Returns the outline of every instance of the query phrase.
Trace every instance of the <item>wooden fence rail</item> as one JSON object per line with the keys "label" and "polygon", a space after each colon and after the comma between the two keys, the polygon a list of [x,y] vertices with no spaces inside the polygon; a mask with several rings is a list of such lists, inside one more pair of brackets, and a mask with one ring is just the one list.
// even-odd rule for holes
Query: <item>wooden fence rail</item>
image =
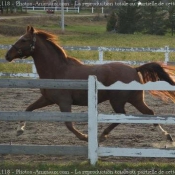
{"label": "wooden fence rail", "polygon": [[[95,76],[90,76],[89,79],[89,92],[88,97],[91,101],[88,112],[88,125],[92,127],[88,131],[89,136],[88,149],[88,153],[91,164],[95,164],[98,160],[98,156],[116,156],[139,157],[174,157],[175,159],[175,150],[164,149],[146,148],[120,148],[102,147],[98,146],[98,123],[144,123],[151,124],[155,123],[160,124],[175,124],[175,117],[174,115],[170,116],[166,116],[138,115],[126,115],[122,114],[110,115],[99,114],[97,111],[98,97],[97,99],[98,90],[164,90],[175,91],[175,86],[173,86],[165,82],[150,82],[143,85],[136,82],[132,82],[128,84],[122,83],[123,82],[118,82],[112,85],[107,87],[100,83]],[[93,114],[93,117],[90,116]]]}
{"label": "wooden fence rail", "polygon": [[[116,156],[139,157],[171,157],[175,158],[175,150],[162,148],[163,149],[149,148],[124,148],[102,147],[98,145],[98,123],[146,123],[150,124],[154,123],[171,124],[175,124],[175,115],[169,116],[155,116],[141,115],[137,116],[133,115],[117,115],[109,115],[99,114],[97,109],[98,99],[98,90],[137,90],[141,90],[141,88],[145,90],[170,90],[175,91],[175,86],[172,86],[164,82],[150,82],[144,85],[140,85],[135,82],[128,84],[118,82],[108,87],[106,87],[99,82],[97,80],[95,76],[90,76],[88,81],[64,80],[22,80],[17,81],[6,79],[0,79],[0,88],[17,88],[15,87],[22,88],[42,88],[58,88],[65,89],[69,88],[74,89],[79,88],[83,90],[88,89],[88,113],[70,113],[48,112],[0,112],[0,120],[5,121],[16,121],[20,120],[33,121],[51,121],[49,122],[60,121],[62,122],[67,121],[77,121],[88,122],[88,146],[71,146],[37,145],[18,145],[0,144],[0,154],[41,154],[64,155],[71,154],[82,155],[87,155],[93,165],[97,162],[99,156]],[[63,85],[59,86],[62,82],[67,82]],[[45,86],[42,83],[46,81]]]}
{"label": "wooden fence rail", "polygon": [[[63,46],[63,49],[68,50],[72,50],[72,51],[76,50],[83,51],[98,51],[99,55],[99,62],[104,61],[103,58],[103,52],[107,52],[105,51],[112,52],[151,52],[164,53],[165,55],[165,62],[171,61],[170,60],[169,52],[170,53],[171,53],[175,52],[175,48],[169,48],[169,46],[159,47],[161,48],[154,48],[146,47],[148,48],[140,47],[139,48],[133,47],[129,48],[123,47],[102,47],[84,46]],[[0,45],[0,49],[4,49],[6,50],[10,49],[11,45]],[[88,59],[87,62],[88,64]],[[89,63],[91,63],[90,61]]]}
{"label": "wooden fence rail", "polygon": [[3,121],[38,121],[58,122],[87,122],[88,120],[88,113],[79,113],[61,112],[31,112],[27,111],[23,112],[1,112],[0,110],[0,120]]}
{"label": "wooden fence rail", "polygon": [[22,154],[37,155],[41,154],[46,155],[63,155],[61,156],[68,155],[83,155],[87,156],[88,154],[88,150],[87,146],[71,146],[47,145],[0,145],[0,154]]}
{"label": "wooden fence rail", "polygon": [[0,84],[0,88],[36,88],[53,89],[78,89],[87,90],[88,88],[88,84],[87,80],[76,80],[76,82],[75,84],[75,80],[71,80],[67,79],[68,80],[49,79],[26,79],[28,80],[20,79],[1,79]]}
{"label": "wooden fence rail", "polygon": [[[150,148],[124,148],[102,147],[98,146],[98,123],[145,123],[150,124],[154,123],[161,124],[175,124],[175,115],[170,115],[149,116],[147,115],[126,115],[122,114],[118,115],[109,115],[99,114],[97,109],[98,99],[98,91],[101,90],[165,90],[175,91],[175,87],[164,82],[148,83],[144,85],[141,85],[135,82],[126,85],[120,82],[110,86],[106,87],[97,81],[96,77],[90,76],[88,81],[72,80],[20,80],[0,79],[0,88],[36,88],[59,89],[75,89],[88,90],[88,113],[72,113],[50,112],[0,112],[0,121],[17,121],[21,120],[26,121],[33,121],[64,122],[68,121],[81,122],[88,122],[88,146],[69,146],[47,145],[14,145],[0,144],[0,154],[35,154],[68,155],[87,155],[90,160],[91,164],[95,164],[97,161],[99,156],[116,156],[139,157],[171,157],[175,158],[175,150],[166,149],[164,148],[160,149]],[[100,64],[108,62],[103,60],[103,53],[107,51],[118,52],[160,52],[165,54],[165,61],[166,63],[170,61],[169,54],[175,52],[175,48],[170,48],[166,46],[162,48],[125,48],[103,47],[94,47],[86,46],[78,47],[64,46],[63,48],[67,50],[98,51],[99,55],[99,61],[83,61],[87,64]],[[23,74],[26,77],[37,78],[36,70],[32,60],[18,60],[15,62],[22,63],[32,64],[32,73]],[[8,74],[0,72],[0,76],[22,76],[22,74]],[[146,62],[125,61],[126,64],[143,64]],[[0,45],[0,49],[8,49],[12,46],[6,45]],[[0,62],[7,62],[4,60],[0,60]]]}
{"label": "wooden fence rail", "polygon": [[[18,145],[0,144],[0,154],[35,154],[58,155],[86,155],[88,154],[88,150],[87,146],[70,146],[48,145]],[[63,113],[59,112],[0,112],[0,121],[33,121],[64,122],[72,121],[77,122],[87,122],[88,120],[88,113],[73,113],[67,112]],[[83,81],[77,80],[53,80],[49,79],[43,80],[44,79],[36,80],[35,79],[29,80],[23,80],[19,79],[15,80],[11,79],[0,79],[0,88],[44,88],[49,89],[78,89],[87,90],[88,88],[88,81],[86,80],[81,80]]]}

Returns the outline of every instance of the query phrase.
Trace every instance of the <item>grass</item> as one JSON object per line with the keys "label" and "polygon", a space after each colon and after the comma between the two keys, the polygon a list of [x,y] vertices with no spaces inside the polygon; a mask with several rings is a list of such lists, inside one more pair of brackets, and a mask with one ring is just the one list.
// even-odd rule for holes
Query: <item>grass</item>
{"label": "grass", "polygon": [[[139,34],[130,35],[111,33],[106,32],[106,18],[97,14],[94,16],[83,16],[79,15],[74,16],[66,15],[65,18],[65,22],[66,26],[63,34],[59,25],[60,19],[60,15],[52,15],[44,14],[41,16],[33,16],[33,13],[30,18],[6,19],[0,20],[0,40],[2,44],[12,44],[18,39],[21,34],[25,32],[25,28],[28,24],[41,29],[49,31],[58,35],[60,45],[71,46],[91,46],[124,47],[163,47],[165,46],[174,47],[175,43],[174,37],[172,37],[169,32],[164,36],[147,35]],[[104,60],[123,60],[152,61],[164,61],[164,53],[155,53],[145,52],[147,53],[139,52],[104,52]],[[67,51],[68,54],[82,60],[87,59],[98,60],[98,51]],[[5,71],[11,69],[4,66],[0,65],[0,70]],[[175,54],[174,53],[170,54],[170,61],[175,61]],[[6,50],[0,50],[0,57],[4,57]],[[17,67],[23,71],[21,64]],[[16,27],[19,32],[14,33]],[[16,72],[18,70],[12,69]],[[6,24],[4,29],[4,23]],[[26,68],[23,69],[26,70]]]}
{"label": "grass", "polygon": [[171,175],[175,174],[175,164],[165,163],[136,163],[138,164],[130,163],[117,163],[119,164],[111,163],[107,163],[101,162],[99,161],[95,166],[91,166],[88,162],[75,163],[59,164],[50,164],[34,163],[28,164],[22,163],[24,164],[18,164],[8,163],[0,164],[0,168],[1,174],[8,174],[6,173],[15,174],[46,174],[44,175],[51,174],[62,174],[60,175],[69,174],[76,175],[81,174],[90,175],[105,174],[103,175],[112,174],[130,174],[135,175],[160,174],[164,175],[167,174],[171,174]]}
{"label": "grass", "polygon": [[7,63],[4,63],[0,64],[0,70],[4,70],[2,72],[17,73],[31,73],[32,69],[30,65],[26,64],[21,64],[21,62],[19,66],[19,64],[15,64],[12,62],[13,63],[9,63],[7,67]]}

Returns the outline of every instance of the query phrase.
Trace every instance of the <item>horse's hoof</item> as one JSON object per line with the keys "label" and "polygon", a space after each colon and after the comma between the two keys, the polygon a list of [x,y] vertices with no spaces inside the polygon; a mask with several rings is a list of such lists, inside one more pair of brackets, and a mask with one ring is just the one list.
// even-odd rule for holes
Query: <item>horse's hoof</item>
{"label": "horse's hoof", "polygon": [[99,142],[103,142],[107,139],[107,135],[101,135],[99,138]]}
{"label": "horse's hoof", "polygon": [[18,130],[16,134],[16,136],[19,136],[23,134],[24,132],[24,130]]}
{"label": "horse's hoof", "polygon": [[167,141],[173,142],[174,141],[171,135],[169,134],[166,135]]}
{"label": "horse's hoof", "polygon": [[81,140],[88,142],[88,135],[83,134],[80,139]]}

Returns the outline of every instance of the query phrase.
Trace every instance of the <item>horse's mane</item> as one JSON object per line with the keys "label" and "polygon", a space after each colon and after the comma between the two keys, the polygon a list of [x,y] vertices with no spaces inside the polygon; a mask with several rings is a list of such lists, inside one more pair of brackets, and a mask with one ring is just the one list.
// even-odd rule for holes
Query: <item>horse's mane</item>
{"label": "horse's mane", "polygon": [[57,44],[58,42],[58,37],[55,35],[45,31],[41,30],[36,30],[35,28],[35,34],[39,35],[41,37],[46,40],[50,42],[50,44],[56,48],[57,52],[59,52],[60,55],[60,53],[62,54],[61,58],[65,61],[72,64],[76,64],[77,63],[82,64],[80,61],[75,58],[71,57],[68,57],[66,53],[63,48],[62,48]]}

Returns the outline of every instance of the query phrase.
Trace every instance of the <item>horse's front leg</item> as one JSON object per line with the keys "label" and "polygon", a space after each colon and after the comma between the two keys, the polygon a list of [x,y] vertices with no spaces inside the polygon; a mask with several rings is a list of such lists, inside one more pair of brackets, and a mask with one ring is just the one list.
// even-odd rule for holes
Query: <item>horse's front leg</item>
{"label": "horse's front leg", "polygon": [[[33,111],[33,110],[41,108],[52,104],[55,104],[51,102],[47,100],[46,100],[44,96],[41,96],[39,99],[32,104],[27,107],[26,111]],[[23,134],[26,124],[26,122],[24,121],[20,121],[18,126],[17,129],[17,136],[21,135],[22,134]]]}
{"label": "horse's front leg", "polygon": [[65,122],[66,127],[73,133],[77,136],[77,138],[81,139],[79,140],[87,141],[88,143],[88,136],[87,135],[82,133],[75,128],[73,124],[73,122]]}
{"label": "horse's front leg", "polygon": [[[66,127],[73,133],[75,134],[78,139],[79,137],[79,139],[84,141],[88,141],[88,136],[87,135],[82,133],[75,128],[73,124],[73,122],[65,122]],[[59,104],[60,108],[60,111],[63,112],[71,112],[71,104],[68,104],[63,103]]]}

